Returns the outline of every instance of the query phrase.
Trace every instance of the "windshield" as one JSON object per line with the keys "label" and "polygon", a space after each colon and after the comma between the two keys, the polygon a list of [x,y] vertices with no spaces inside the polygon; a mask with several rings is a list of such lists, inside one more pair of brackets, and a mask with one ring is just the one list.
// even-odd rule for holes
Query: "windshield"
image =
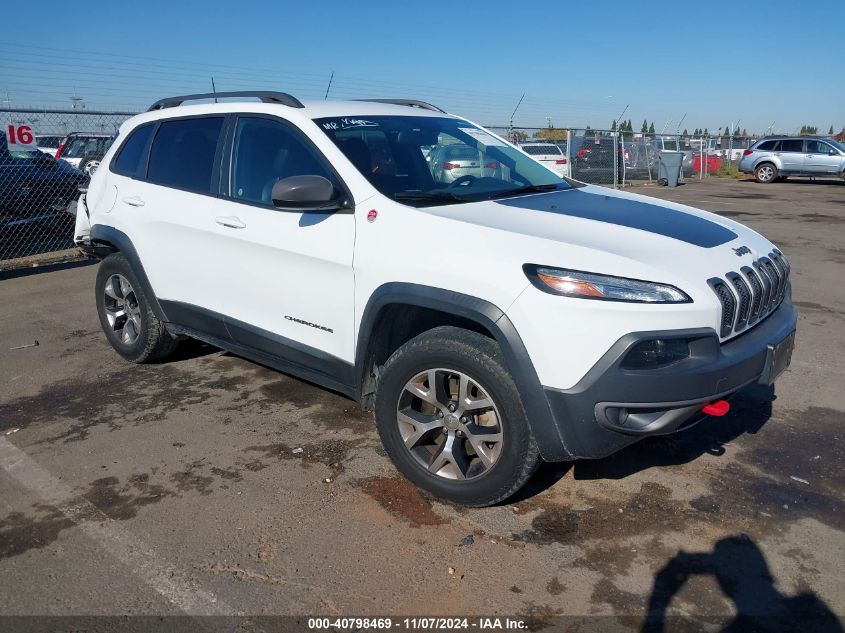
{"label": "windshield", "polygon": [[574,185],[487,132],[464,121],[450,118],[407,116],[324,117],[315,121],[365,177],[384,195],[417,207],[439,204],[452,204],[568,188]]}

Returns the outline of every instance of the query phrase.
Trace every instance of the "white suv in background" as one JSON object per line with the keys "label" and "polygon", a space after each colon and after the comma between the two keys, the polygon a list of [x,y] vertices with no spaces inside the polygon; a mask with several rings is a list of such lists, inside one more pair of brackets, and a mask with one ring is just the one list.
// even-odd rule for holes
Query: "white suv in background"
{"label": "white suv in background", "polygon": [[[644,437],[685,429],[707,415],[724,415],[729,396],[749,383],[771,383],[789,363],[796,321],[785,256],[765,238],[734,221],[691,208],[563,179],[498,136],[426,103],[405,100],[304,103],[285,93],[217,93],[228,102],[187,105],[215,95],[169,98],[126,122],[80,201],[75,240],[84,250],[102,258],[94,289],[97,311],[108,341],[127,361],[144,362],[165,358],[183,335],[194,337],[340,392],[372,409],[386,452],[409,479],[434,494],[462,504],[487,505],[504,500],[523,485],[541,461],[604,457]],[[425,156],[430,147],[461,143],[474,148],[482,161],[498,164],[494,175],[466,174],[452,181],[438,180]]]}

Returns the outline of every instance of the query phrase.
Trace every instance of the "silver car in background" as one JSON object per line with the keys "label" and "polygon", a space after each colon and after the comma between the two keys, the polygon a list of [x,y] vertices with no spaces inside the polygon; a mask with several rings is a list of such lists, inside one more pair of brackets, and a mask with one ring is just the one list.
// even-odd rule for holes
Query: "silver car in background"
{"label": "silver car in background", "polygon": [[485,177],[496,178],[501,178],[502,167],[498,161],[487,156],[484,152],[463,143],[454,143],[434,146],[431,150],[429,156],[429,166],[435,179],[441,182],[451,183],[463,178],[468,181],[472,179]]}
{"label": "silver car in background", "polygon": [[758,183],[769,183],[792,176],[835,178],[845,178],[845,145],[827,137],[785,137],[769,137],[762,139],[744,151],[739,164],[739,172],[754,174]]}

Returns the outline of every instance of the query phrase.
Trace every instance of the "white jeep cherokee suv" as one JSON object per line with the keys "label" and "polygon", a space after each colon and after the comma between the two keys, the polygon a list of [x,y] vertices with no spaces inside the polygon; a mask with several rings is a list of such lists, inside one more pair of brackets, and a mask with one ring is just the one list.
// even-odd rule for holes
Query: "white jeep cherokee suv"
{"label": "white jeep cherokee suv", "polygon": [[[522,487],[541,461],[604,457],[646,436],[670,433],[727,410],[726,398],[748,383],[771,383],[789,363],[796,323],[786,258],[767,239],[734,221],[691,208],[563,179],[498,136],[426,103],[400,100],[303,103],[284,93],[217,93],[240,101],[186,105],[215,95],[166,98],[125,123],[80,201],[75,243],[102,259],[96,281],[96,308],[108,341],[127,361],[146,362],[164,358],[182,336],[194,337],[339,392],[372,409],[386,451],[404,476],[434,494],[462,504],[485,505],[500,502]],[[426,158],[432,147],[459,143],[475,150],[489,170],[442,183]]]}

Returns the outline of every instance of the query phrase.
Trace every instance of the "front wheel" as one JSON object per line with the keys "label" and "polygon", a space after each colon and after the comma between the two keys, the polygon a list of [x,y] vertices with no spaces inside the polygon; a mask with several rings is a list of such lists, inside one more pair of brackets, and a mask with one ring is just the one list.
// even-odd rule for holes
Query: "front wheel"
{"label": "front wheel", "polygon": [[540,461],[538,448],[530,430],[518,390],[505,366],[501,351],[495,341],[475,332],[444,326],[425,332],[400,347],[388,360],[382,369],[376,393],[375,416],[380,436],[386,451],[396,466],[410,481],[439,497],[464,505],[485,506],[503,501],[520,489],[535,471]]}
{"label": "front wheel", "polygon": [[767,184],[775,181],[778,177],[778,170],[772,163],[764,163],[755,168],[754,174],[757,182]]}

